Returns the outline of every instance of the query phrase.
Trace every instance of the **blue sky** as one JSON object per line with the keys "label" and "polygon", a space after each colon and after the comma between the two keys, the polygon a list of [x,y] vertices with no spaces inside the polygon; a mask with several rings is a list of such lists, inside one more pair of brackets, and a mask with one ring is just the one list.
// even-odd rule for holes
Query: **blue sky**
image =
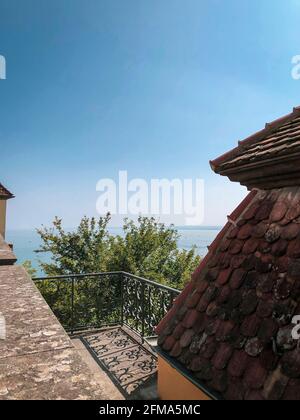
{"label": "blue sky", "polygon": [[245,189],[212,173],[207,162],[235,146],[237,141],[262,128],[265,123],[290,112],[293,106],[300,105],[300,82],[291,78],[292,57],[300,53],[299,0],[87,0],[0,0],[0,53],[7,59],[7,80],[0,80],[1,121],[0,134],[2,160],[0,180],[17,195],[9,207],[9,229],[36,227],[50,222],[56,214],[63,217],[67,226],[75,226],[84,214],[95,215],[95,205],[98,194],[94,188],[100,178],[116,178],[119,170],[127,169],[130,178],[202,178],[206,181],[204,225],[220,225],[246,193]]}

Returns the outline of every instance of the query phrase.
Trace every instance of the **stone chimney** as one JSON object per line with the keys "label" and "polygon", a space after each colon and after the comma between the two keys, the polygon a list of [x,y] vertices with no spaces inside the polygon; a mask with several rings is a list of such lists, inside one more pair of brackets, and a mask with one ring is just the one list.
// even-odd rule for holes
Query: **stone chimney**
{"label": "stone chimney", "polygon": [[13,194],[11,194],[0,182],[0,234],[5,240],[6,226],[6,214],[7,204],[7,200],[14,198]]}

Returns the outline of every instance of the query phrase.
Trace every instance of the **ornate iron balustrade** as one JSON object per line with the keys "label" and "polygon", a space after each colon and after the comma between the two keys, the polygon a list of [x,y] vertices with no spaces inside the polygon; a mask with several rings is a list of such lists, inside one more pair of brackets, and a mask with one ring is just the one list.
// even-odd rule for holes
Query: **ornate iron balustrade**
{"label": "ornate iron balustrade", "polygon": [[68,275],[33,279],[47,302],[63,326],[69,333],[107,326],[125,325],[133,330],[143,338],[155,336],[154,329],[159,322],[171,307],[175,298],[179,295],[180,291],[134,275],[123,272],[111,272],[109,273],[96,273],[81,275]]}

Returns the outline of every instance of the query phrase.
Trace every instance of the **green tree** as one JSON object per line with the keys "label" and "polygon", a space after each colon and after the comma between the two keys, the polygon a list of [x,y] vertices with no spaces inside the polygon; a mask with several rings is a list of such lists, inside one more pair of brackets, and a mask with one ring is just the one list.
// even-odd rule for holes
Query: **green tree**
{"label": "green tree", "polygon": [[29,275],[31,277],[32,277],[36,276],[37,272],[37,270],[32,266],[32,262],[28,260],[25,260],[22,265],[23,265],[23,266]]}
{"label": "green tree", "polygon": [[160,223],[153,218],[139,217],[137,224],[130,220],[125,219],[123,227],[124,236],[120,236],[110,237],[111,248],[112,252],[111,257],[108,261],[108,270],[119,270],[124,271],[168,285],[177,288],[182,288],[200,262],[200,257],[196,255],[194,247],[191,251],[178,250],[178,243],[179,235],[177,230],[172,226],[168,227],[164,224]]}
{"label": "green tree", "polygon": [[153,218],[139,217],[137,223],[125,218],[123,229],[123,235],[114,236],[108,233],[108,226],[110,219],[110,214],[99,219],[83,217],[77,229],[71,232],[66,232],[62,225],[62,219],[55,218],[52,228],[40,228],[38,232],[42,240],[42,245],[39,252],[47,252],[51,254],[51,263],[41,263],[41,267],[47,276],[75,274],[82,274],[112,271],[124,271],[177,288],[182,288],[190,278],[191,274],[200,262],[200,257],[196,255],[194,248],[189,251],[178,249],[179,233],[173,226],[167,226],[157,221]]}
{"label": "green tree", "polygon": [[[192,272],[199,263],[200,259],[196,254],[194,248],[190,251],[180,250],[177,245],[179,236],[174,226],[168,227],[152,218],[140,217],[136,223],[126,219],[124,223],[122,235],[115,236],[108,233],[108,225],[111,219],[109,215],[96,219],[83,218],[77,229],[71,232],[66,231],[63,227],[61,219],[56,218],[51,228],[42,228],[38,230],[43,243],[38,251],[50,253],[52,260],[48,263],[40,263],[42,269],[48,277],[63,275],[67,277],[62,279],[55,279],[38,282],[38,287],[48,303],[65,328],[71,330],[119,323],[121,314],[123,292],[131,295],[126,297],[127,323],[135,324],[136,318],[135,314],[138,284],[128,283],[123,287],[119,274],[83,277],[73,279],[67,276],[73,274],[83,274],[125,271],[176,288],[181,289],[190,278]],[[149,316],[158,320],[163,316],[161,303],[162,295],[154,291],[147,299],[146,308],[151,304]],[[148,325],[148,334],[153,333]]]}
{"label": "green tree", "polygon": [[107,260],[110,256],[110,235],[108,234],[107,227],[110,220],[110,215],[97,219],[84,217],[81,221],[77,229],[69,233],[63,228],[61,219],[57,218],[53,221],[53,226],[50,228],[43,227],[37,231],[41,238],[42,244],[38,252],[44,252],[51,254],[51,263],[39,263],[43,271],[47,276],[52,276],[74,274],[83,274],[107,271]]}

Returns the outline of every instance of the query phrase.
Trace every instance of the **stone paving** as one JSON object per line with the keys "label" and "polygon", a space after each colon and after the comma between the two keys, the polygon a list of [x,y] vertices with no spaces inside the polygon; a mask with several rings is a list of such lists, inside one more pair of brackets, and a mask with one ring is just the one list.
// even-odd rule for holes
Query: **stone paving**
{"label": "stone paving", "polygon": [[91,353],[101,368],[106,371],[110,378],[116,385],[125,398],[134,398],[146,387],[149,382],[155,382],[157,373],[157,357],[146,343],[142,343],[140,338],[125,327],[116,327],[107,329],[91,334],[86,334],[81,337],[82,342]]}
{"label": "stone paving", "polygon": [[17,260],[17,259],[11,248],[8,244],[7,245],[0,234],[0,266],[5,265],[13,265]]}
{"label": "stone paving", "polygon": [[82,359],[64,330],[23,268],[16,266],[1,266],[0,271],[0,316],[5,319],[6,329],[6,339],[0,339],[0,399],[31,399],[40,400],[49,399],[53,400],[58,399],[68,400],[83,399],[110,399],[103,385],[96,381],[92,372]]}

